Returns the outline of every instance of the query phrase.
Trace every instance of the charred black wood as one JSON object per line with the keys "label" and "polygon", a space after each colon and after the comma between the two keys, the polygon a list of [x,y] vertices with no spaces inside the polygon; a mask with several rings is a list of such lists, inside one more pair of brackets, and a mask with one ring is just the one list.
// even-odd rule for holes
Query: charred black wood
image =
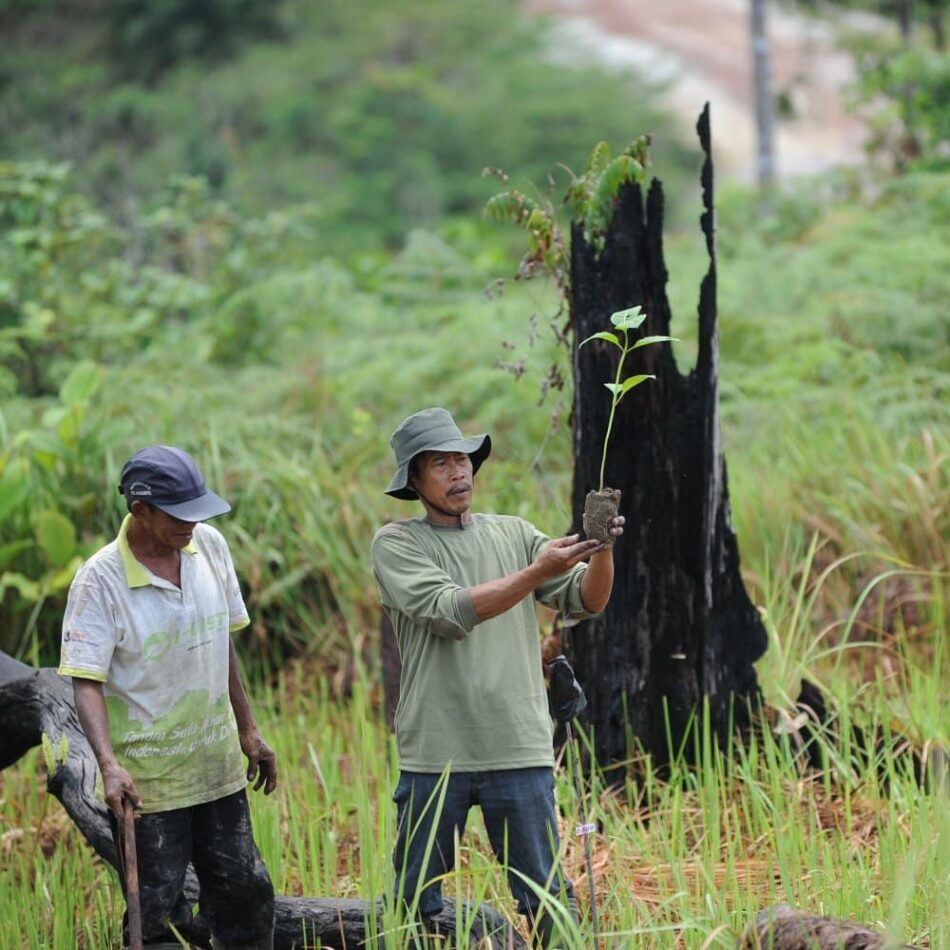
{"label": "charred black wood", "polygon": [[[351,950],[371,945],[387,946],[382,901],[309,897],[298,898],[278,896],[275,901],[275,950],[292,950],[296,948],[319,946],[333,950]],[[432,945],[441,948],[483,946],[486,939],[499,948],[522,950],[526,945],[520,934],[510,928],[505,919],[486,905],[482,905],[477,912],[471,907],[465,908],[460,916],[464,919],[474,919],[467,933],[460,936],[457,926],[455,901],[445,898],[443,912],[428,921],[428,926],[438,934]],[[210,935],[204,920],[200,914],[195,920],[195,926],[181,934],[194,945],[203,948],[210,947]],[[391,934],[393,944],[402,945],[406,942],[404,934]],[[424,931],[420,926],[415,933],[422,935]]]}
{"label": "charred black wood", "polygon": [[[655,373],[656,379],[632,391],[619,406],[606,467],[606,484],[622,491],[621,511],[627,522],[625,534],[614,550],[616,577],[613,595],[604,614],[571,630],[564,643],[589,702],[586,725],[593,730],[595,756],[603,767],[628,759],[630,735],[662,767],[681,746],[688,752],[694,719],[707,704],[711,724],[722,739],[732,726],[746,726],[760,696],[753,663],[766,651],[766,632],[740,578],[738,545],[731,524],[726,465],[720,442],[718,407],[718,346],[713,175],[707,105],[697,126],[705,160],[702,171],[703,205],[701,223],[710,263],[699,292],[699,360],[687,376],[679,372],[669,343],[643,348],[629,363],[629,373]],[[667,272],[663,252],[664,189],[653,179],[645,196],[639,186],[624,186],[618,196],[611,224],[600,251],[575,223],[572,233],[572,315],[574,330],[574,434],[573,529],[579,530],[586,492],[595,488],[609,407],[603,383],[614,378],[617,350],[599,341],[579,349],[576,342],[609,327],[610,313],[640,304],[648,314],[642,335],[676,335],[666,294]]]}

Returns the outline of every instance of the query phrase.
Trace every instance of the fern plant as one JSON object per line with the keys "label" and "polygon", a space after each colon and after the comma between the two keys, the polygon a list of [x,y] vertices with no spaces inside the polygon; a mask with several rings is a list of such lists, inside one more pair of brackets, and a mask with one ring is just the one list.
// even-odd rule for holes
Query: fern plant
{"label": "fern plant", "polygon": [[650,135],[646,134],[637,138],[618,155],[613,155],[607,142],[601,142],[594,148],[583,175],[573,177],[565,199],[571,211],[573,219],[583,225],[585,239],[600,251],[613,214],[616,199],[623,184],[642,183],[649,160]]}
{"label": "fern plant", "polygon": [[[602,141],[594,147],[583,174],[577,175],[567,169],[572,178],[563,199],[570,211],[572,218],[583,226],[585,239],[601,251],[619,191],[624,184],[642,182],[649,160],[650,135],[639,136],[616,157],[612,153],[609,144]],[[500,222],[511,222],[529,233],[529,248],[520,262],[516,277],[520,279],[546,273],[553,277],[563,298],[570,301],[570,260],[565,237],[552,202],[546,198],[536,199],[513,187],[508,187],[487,201],[484,212],[487,219]],[[497,177],[505,186],[509,186],[509,177],[500,169],[486,168],[482,174]]]}

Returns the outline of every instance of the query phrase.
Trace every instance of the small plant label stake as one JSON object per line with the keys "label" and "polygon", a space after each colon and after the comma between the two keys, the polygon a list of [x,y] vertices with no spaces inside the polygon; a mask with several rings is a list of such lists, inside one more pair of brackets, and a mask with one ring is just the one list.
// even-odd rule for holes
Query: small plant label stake
{"label": "small plant label stake", "polygon": [[622,378],[625,359],[632,350],[645,346],[678,339],[667,336],[650,336],[641,338],[631,343],[628,336],[629,331],[638,329],[647,318],[640,305],[632,308],[613,313],[609,319],[617,332],[603,331],[593,334],[581,342],[581,347],[593,340],[603,340],[618,348],[621,352],[614,381],[603,384],[612,394],[611,408],[604,440],[599,477],[599,488],[587,493],[583,518],[583,527],[588,539],[599,541],[609,546],[613,544],[614,539],[609,530],[613,519],[618,513],[621,494],[619,490],[604,486],[604,473],[609,441],[617,407],[622,399],[628,392],[648,379],[654,379],[655,375],[643,374]]}

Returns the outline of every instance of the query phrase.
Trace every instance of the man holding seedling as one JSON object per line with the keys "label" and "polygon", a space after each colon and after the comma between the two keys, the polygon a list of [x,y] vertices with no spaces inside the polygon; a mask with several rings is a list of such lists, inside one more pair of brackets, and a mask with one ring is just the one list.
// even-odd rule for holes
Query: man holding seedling
{"label": "man holding seedling", "polygon": [[[124,466],[119,487],[129,510],[117,537],[83,564],[71,585],[63,626],[60,674],[72,677],[78,718],[98,760],[117,849],[122,850],[120,818],[129,804],[138,811],[134,833],[144,946],[180,948],[172,928],[188,928],[193,910],[182,891],[187,865],[192,861],[201,886],[200,902],[209,921],[214,948],[272,948],[275,891],[253,838],[245,789],[249,780],[270,795],[277,782],[276,759],[255,724],[238,669],[231,633],[250,623],[227,545],[220,533],[203,522],[230,511],[230,505],[208,489],[192,456],[176,447],[150,446],[135,454]],[[122,881],[132,911],[135,879],[129,868]]]}
{"label": "man holding seedling", "polygon": [[[554,795],[552,728],[543,678],[535,599],[558,610],[566,617],[583,618],[604,610],[612,589],[613,567],[611,546],[573,536],[551,540],[521,518],[471,513],[475,474],[491,451],[489,435],[465,438],[446,409],[430,407],[402,421],[391,440],[398,468],[386,491],[391,497],[421,501],[425,516],[388,524],[377,532],[372,545],[372,562],[383,606],[393,622],[403,664],[396,727],[401,771],[394,798],[398,811],[398,836],[394,853],[396,900],[416,909],[425,922],[443,909],[440,878],[454,866],[454,835],[462,836],[469,808],[480,805],[493,851],[508,870],[509,885],[540,946],[556,945],[557,919],[574,913],[572,888],[557,868],[558,836]],[[568,904],[561,913],[545,911],[544,891]],[[616,516],[609,531],[614,540],[622,534],[624,518]]]}

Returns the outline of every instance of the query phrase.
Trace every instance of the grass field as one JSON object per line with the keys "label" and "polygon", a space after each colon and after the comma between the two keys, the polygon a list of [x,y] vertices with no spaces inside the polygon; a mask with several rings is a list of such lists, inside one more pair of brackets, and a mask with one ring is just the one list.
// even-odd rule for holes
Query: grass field
{"label": "grass field", "polygon": [[[828,915],[855,918],[922,947],[943,948],[950,940],[950,816],[945,793],[919,787],[898,747],[864,761],[857,749],[841,748],[822,772],[796,767],[792,739],[766,730],[725,757],[707,753],[699,764],[680,763],[670,781],[660,781],[647,770],[640,783],[606,791],[596,776],[585,776],[587,814],[597,820],[602,831],[593,839],[595,883],[604,947],[734,947],[736,935],[761,908],[782,901]],[[281,784],[272,799],[253,798],[255,833],[279,893],[372,898],[390,891],[394,809],[389,800],[396,773],[393,740],[373,712],[378,705],[373,686],[358,678],[351,701],[341,705],[327,680],[301,665],[284,673],[256,702],[263,729],[281,757]],[[60,808],[43,790],[41,757],[34,753],[0,776],[0,845],[4,858],[0,881],[0,945],[6,947],[93,948],[114,945],[123,902],[113,873],[96,860]],[[946,655],[940,651],[927,671],[908,664],[905,693],[884,678],[861,689],[841,707],[844,717],[890,728],[893,702],[922,703],[915,716],[947,719],[929,678],[945,676]],[[444,884],[447,893],[491,902],[519,924],[501,869],[491,860],[485,832],[475,820],[461,846],[458,871]],[[570,833],[579,816],[569,767],[558,780],[568,870],[586,916],[590,896],[582,846]],[[393,918],[386,946],[413,946]],[[590,946],[589,924],[583,923],[571,946]]]}
{"label": "grass field", "polygon": [[[49,247],[79,247],[78,256],[8,253],[62,321],[33,326],[50,378],[39,394],[5,401],[0,420],[4,486],[25,485],[22,505],[4,505],[4,613],[5,650],[48,661],[55,650],[64,569],[110,534],[119,515],[112,474],[140,441],[182,441],[198,453],[210,482],[235,501],[235,515],[221,523],[231,542],[255,623],[239,647],[253,673],[257,715],[281,756],[283,781],[274,799],[254,801],[257,835],[279,891],[372,898],[389,891],[395,769],[394,743],[380,722],[377,689],[367,674],[345,675],[353,655],[372,654],[378,618],[366,550],[375,525],[404,510],[379,494],[389,475],[388,434],[403,415],[425,404],[451,405],[468,430],[492,430],[498,448],[479,483],[480,508],[526,515],[552,534],[566,527],[570,450],[565,417],[551,435],[548,424],[560,393],[538,406],[537,383],[558,353],[544,317],[554,306],[549,288],[536,284],[487,301],[478,287],[499,264],[478,230],[413,235],[397,258],[352,264],[317,259],[292,220],[238,221],[198,199],[193,217],[178,209],[143,224],[143,245],[160,247],[150,265],[128,273],[119,251],[53,223]],[[757,909],[779,901],[868,923],[930,950],[950,945],[950,816],[946,792],[914,782],[902,743],[926,756],[950,746],[950,666],[947,655],[948,482],[947,175],[892,181],[871,199],[853,194],[790,204],[757,226],[739,199],[723,198],[721,260],[722,417],[733,511],[748,588],[768,627],[771,646],[757,669],[774,718],[751,742],[723,757],[681,764],[668,783],[651,776],[612,792],[591,775],[588,808],[603,826],[595,842],[596,885],[607,947],[727,947]],[[99,948],[115,941],[122,905],[113,875],[94,860],[56,802],[45,798],[42,759],[34,753],[0,775],[0,948]],[[888,739],[870,760],[845,743],[820,771],[802,771],[790,753],[795,735],[771,730],[796,716],[791,704],[803,674],[825,687],[847,736],[849,721]],[[678,359],[688,369],[698,275],[705,265],[694,234],[668,241]],[[504,881],[475,825],[448,890],[513,911]],[[62,503],[77,536],[60,564],[34,541],[35,517]],[[102,380],[79,399],[64,354],[94,361]],[[587,907],[582,851],[568,834],[566,864]],[[578,810],[568,773],[560,773],[559,798],[568,830]],[[139,334],[124,338],[125,293],[141,304]],[[526,373],[517,382],[495,363],[523,359]],[[99,233],[94,215],[65,219]]]}

